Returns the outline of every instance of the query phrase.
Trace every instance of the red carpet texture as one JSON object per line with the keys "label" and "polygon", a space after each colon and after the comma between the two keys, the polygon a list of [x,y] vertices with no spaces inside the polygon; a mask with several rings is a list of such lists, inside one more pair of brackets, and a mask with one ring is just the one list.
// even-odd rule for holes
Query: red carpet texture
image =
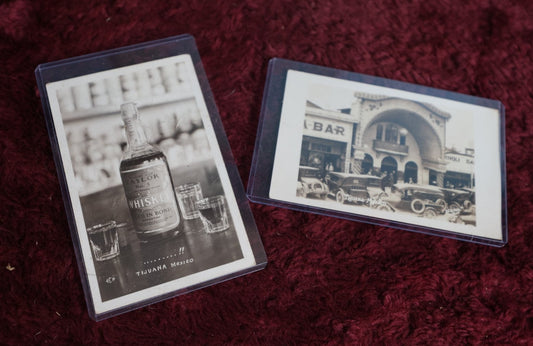
{"label": "red carpet texture", "polygon": [[[531,139],[533,135],[533,2],[525,0],[433,1],[418,0],[334,1],[128,1],[2,0],[0,8],[0,343],[13,345],[54,343],[123,344],[177,343],[182,344],[431,344],[435,345],[490,344],[533,344],[533,200]],[[502,101],[506,108],[509,243],[501,249],[255,204],[251,206],[270,262],[265,270],[99,322],[92,321],[88,315],[34,75],[37,64],[176,35],[188,32],[195,37],[243,182],[248,180],[268,60],[280,57],[449,90]]]}

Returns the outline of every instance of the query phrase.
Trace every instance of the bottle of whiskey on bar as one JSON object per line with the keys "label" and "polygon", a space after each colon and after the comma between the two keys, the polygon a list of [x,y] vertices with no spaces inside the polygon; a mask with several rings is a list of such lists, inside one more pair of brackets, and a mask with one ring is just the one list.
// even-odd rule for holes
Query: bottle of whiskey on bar
{"label": "bottle of whiskey on bar", "polygon": [[121,104],[121,113],[127,139],[127,146],[120,165],[120,173],[128,206],[137,236],[142,241],[148,241],[153,239],[164,238],[178,234],[183,229],[183,218],[181,217],[168,164],[165,156],[160,150],[148,143],[144,130],[140,121],[136,104],[131,102]]}

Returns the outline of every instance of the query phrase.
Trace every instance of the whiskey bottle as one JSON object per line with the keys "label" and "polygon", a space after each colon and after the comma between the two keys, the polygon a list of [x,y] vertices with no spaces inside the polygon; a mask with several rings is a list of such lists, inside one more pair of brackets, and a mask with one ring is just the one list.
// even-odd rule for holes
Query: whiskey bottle
{"label": "whiskey bottle", "polygon": [[148,143],[144,130],[140,121],[138,111],[135,103],[126,103],[121,105],[121,113],[124,124],[127,140],[127,146],[120,165],[120,173],[128,206],[137,236],[142,241],[147,241],[158,238],[163,238],[178,234],[183,227],[183,218],[181,217],[168,164],[165,155],[157,148]]}

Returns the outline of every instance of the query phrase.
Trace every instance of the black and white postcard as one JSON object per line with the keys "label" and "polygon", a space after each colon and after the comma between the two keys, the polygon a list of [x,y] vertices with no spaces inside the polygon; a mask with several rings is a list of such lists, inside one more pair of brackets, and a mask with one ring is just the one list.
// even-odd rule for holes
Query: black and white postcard
{"label": "black and white postcard", "polygon": [[[329,75],[311,73],[297,63],[289,62],[286,68],[283,91],[279,119],[277,133],[268,194],[268,199],[314,208],[325,214],[330,210],[347,215],[360,215],[378,223],[381,219],[405,227],[409,225],[463,235],[463,239],[473,236],[496,241],[504,241],[502,206],[502,192],[506,188],[502,185],[500,109],[463,101],[454,94],[441,91],[425,92],[428,88],[418,86],[402,87],[402,83],[380,79],[365,78],[338,78],[339,73]],[[448,97],[435,96],[441,93]]]}
{"label": "black and white postcard", "polygon": [[85,287],[93,304],[95,318],[134,308],[139,303],[144,304],[249,271],[264,263],[264,251],[256,246],[260,241],[249,209],[238,206],[245,197],[234,191],[231,181],[239,176],[228,171],[216,136],[223,130],[215,128],[197,74],[191,54],[178,54],[78,76],[45,84],[53,128],[56,136],[58,152],[72,213],[71,225],[79,242],[78,256],[82,258],[86,275]]}

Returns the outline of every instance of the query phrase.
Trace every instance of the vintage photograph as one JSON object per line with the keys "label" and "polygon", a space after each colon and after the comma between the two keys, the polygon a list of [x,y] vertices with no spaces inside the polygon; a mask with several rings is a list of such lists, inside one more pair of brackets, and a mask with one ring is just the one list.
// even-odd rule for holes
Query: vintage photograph
{"label": "vintage photograph", "polygon": [[78,233],[96,314],[106,312],[246,269],[256,265],[245,227],[218,144],[191,58],[185,54],[46,84]]}
{"label": "vintage photograph", "polygon": [[[275,97],[281,99],[279,121],[263,120],[272,128],[278,130],[267,199],[263,195],[261,184],[252,177],[251,196],[259,200],[287,203],[303,210],[328,214],[328,210],[334,211],[336,216],[362,216],[370,222],[392,222],[407,229],[417,227],[431,233],[443,231],[453,236],[477,237],[481,242],[504,241],[502,206],[502,172],[500,147],[501,115],[498,102],[411,85],[404,89],[402,83],[342,72],[331,72],[335,77],[305,71],[320,68],[281,60],[278,66],[288,66],[283,94]],[[264,165],[267,158],[264,154],[262,158],[254,158],[255,165]],[[274,99],[266,103],[269,111],[280,100]],[[341,73],[356,80],[337,78]],[[303,71],[289,69],[304,65]]]}
{"label": "vintage photograph", "polygon": [[449,222],[472,225],[476,225],[475,186],[475,174],[474,169],[475,155],[472,118],[468,115],[452,114],[429,103],[384,95],[364,93],[348,89],[341,89],[315,84],[310,86],[306,102],[296,195],[306,198],[321,199],[335,209],[335,203],[346,204]]}

